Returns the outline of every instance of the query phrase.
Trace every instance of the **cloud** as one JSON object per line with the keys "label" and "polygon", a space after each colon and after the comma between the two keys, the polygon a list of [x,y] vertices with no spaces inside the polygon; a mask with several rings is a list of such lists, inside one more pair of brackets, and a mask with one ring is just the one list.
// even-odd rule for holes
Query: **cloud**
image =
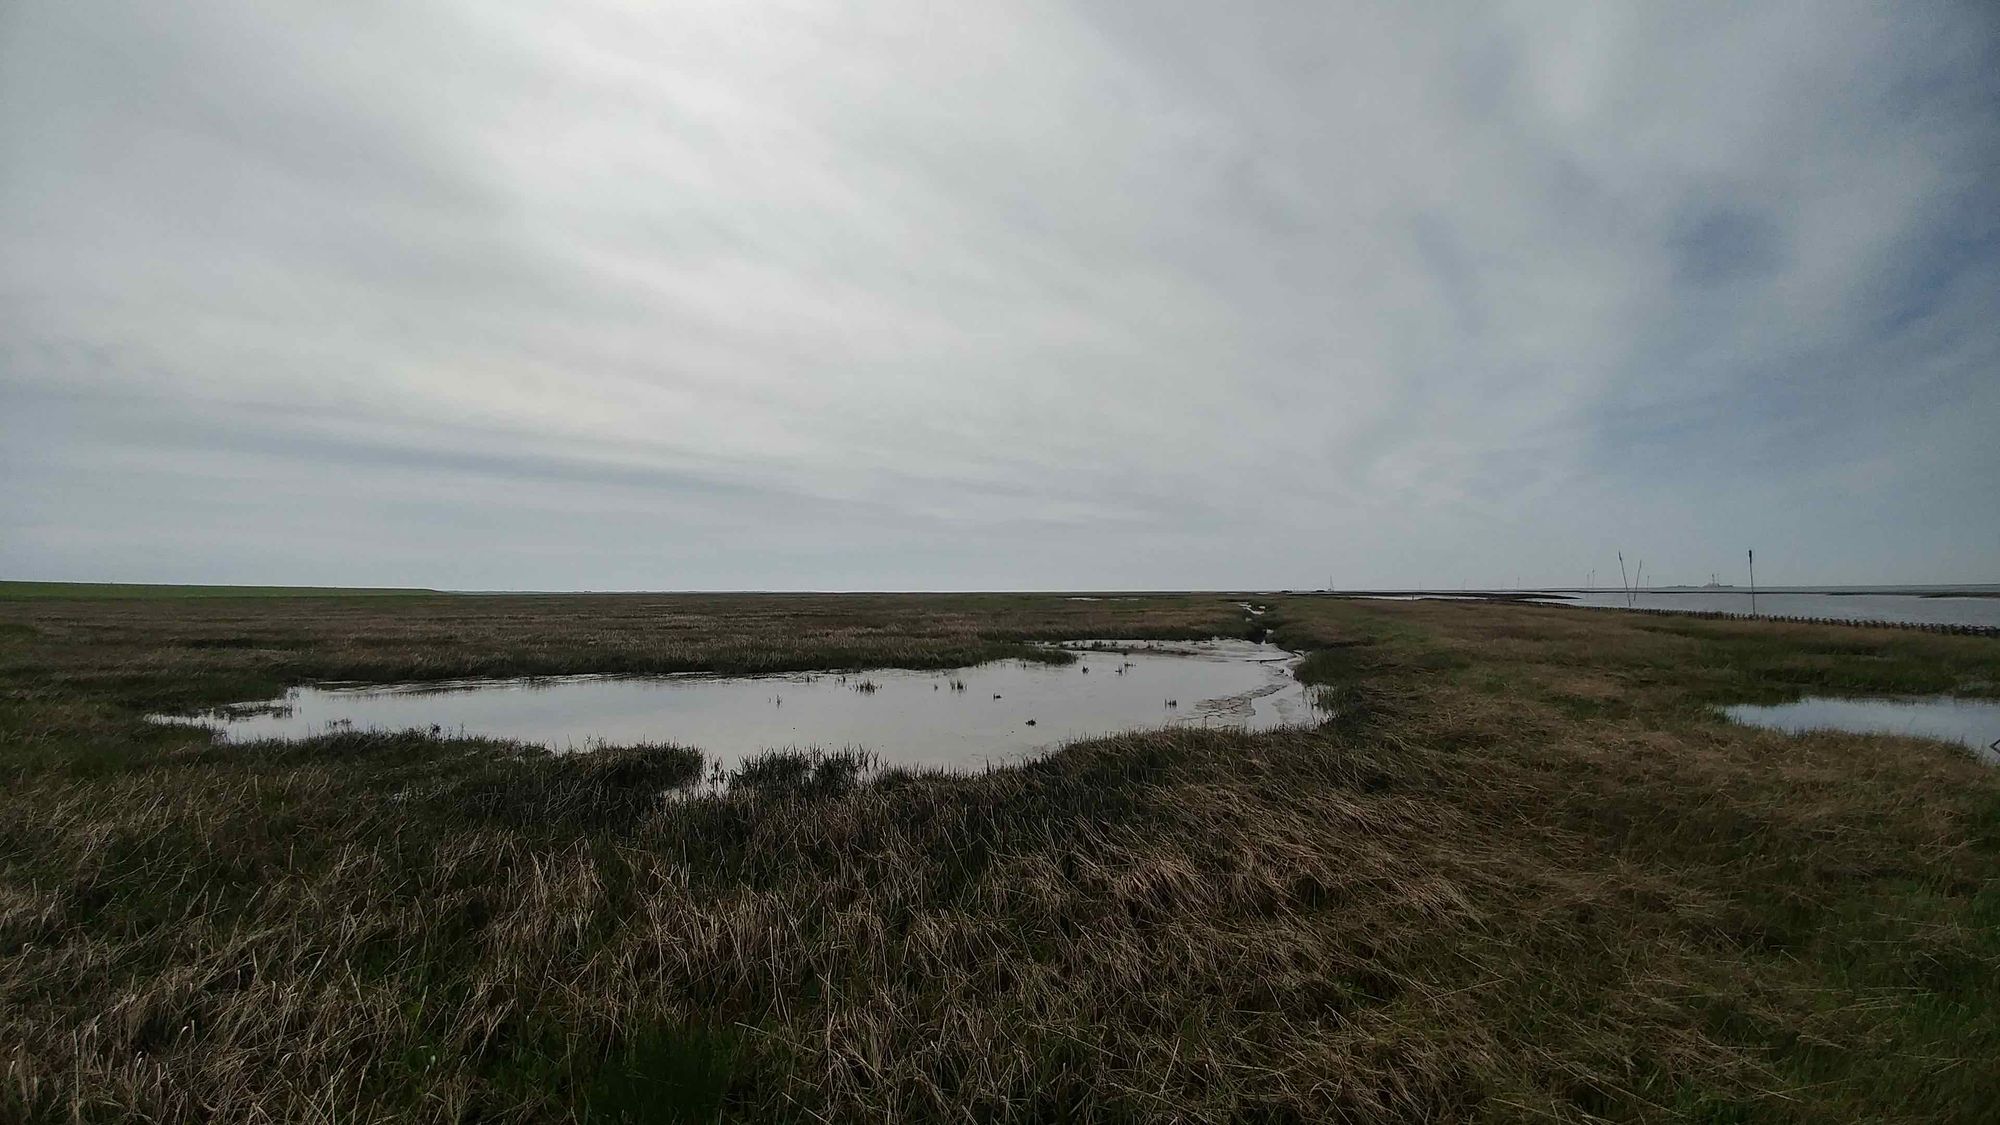
{"label": "cloud", "polygon": [[63,4],[0,14],[0,469],[0,572],[39,577],[532,587],[1196,587],[1571,582],[1622,544],[1668,575],[1704,579],[1753,543],[1794,581],[1993,580],[2000,539],[1993,429],[2000,416],[2000,190],[2000,21],[1975,2],[1914,14],[1883,5],[1507,5],[1456,14],[1389,5],[1036,4],[992,10],[903,5],[382,5],[304,13],[213,1],[163,10]]}

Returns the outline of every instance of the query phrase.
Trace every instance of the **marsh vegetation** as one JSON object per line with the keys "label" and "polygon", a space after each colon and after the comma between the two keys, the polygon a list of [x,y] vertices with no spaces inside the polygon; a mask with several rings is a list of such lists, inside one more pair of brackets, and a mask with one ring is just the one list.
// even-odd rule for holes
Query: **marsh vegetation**
{"label": "marsh vegetation", "polygon": [[2000,695],[2000,643],[1985,639],[1782,623],[1631,617],[1536,606],[1268,597],[1256,624],[1305,656],[1297,671],[1338,713],[1326,725],[1253,734],[1185,728],[1089,741],[1019,767],[959,778],[891,769],[870,781],[861,755],[777,755],[740,764],[733,783],[697,800],[664,797],[705,767],[687,749],[647,744],[569,755],[444,735],[337,732],[297,743],[237,745],[145,722],[146,713],[263,698],[316,679],[402,681],[483,675],[960,667],[1072,638],[1242,635],[1245,611],[1219,595],[1103,600],[995,597],[683,597],[9,601],[0,617],[0,1118],[29,1121],[816,1121],[1985,1120],[2000,1084],[2000,773],[1938,742],[1856,735],[1795,736],[1732,725],[1714,708],[1817,693]]}

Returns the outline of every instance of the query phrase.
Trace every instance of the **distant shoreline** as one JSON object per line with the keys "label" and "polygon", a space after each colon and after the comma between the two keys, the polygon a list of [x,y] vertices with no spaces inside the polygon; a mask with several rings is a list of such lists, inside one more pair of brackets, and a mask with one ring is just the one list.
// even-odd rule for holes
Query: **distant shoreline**
{"label": "distant shoreline", "polygon": [[[1759,586],[1754,589],[1755,594],[1811,594],[1829,596],[1899,595],[1932,598],[1949,597],[2000,598],[2000,583],[1975,583],[1971,584],[1935,584],[1815,586]],[[1506,600],[1526,598],[1548,598],[1569,595],[1616,595],[1622,592],[1618,586],[1573,587],[1465,589],[1331,590],[1322,593],[1343,597],[1435,597]],[[1637,589],[1640,594],[1747,596],[1754,591],[1748,586],[1648,586]]]}

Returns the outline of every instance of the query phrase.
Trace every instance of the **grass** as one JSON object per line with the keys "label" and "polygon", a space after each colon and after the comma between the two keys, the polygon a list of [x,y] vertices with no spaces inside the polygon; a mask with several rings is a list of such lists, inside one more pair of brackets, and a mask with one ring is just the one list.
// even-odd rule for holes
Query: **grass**
{"label": "grass", "polygon": [[368,588],[108,583],[0,581],[0,600],[108,600],[208,598],[244,599],[263,598],[437,595],[438,591],[410,588]]}
{"label": "grass", "polygon": [[248,700],[314,677],[441,679],[471,674],[951,666],[1062,638],[1242,635],[1243,611],[1219,596],[1074,603],[1055,596],[642,596],[6,603],[0,621],[0,1119],[30,1121],[1704,1121],[1984,1121],[2000,1087],[2000,775],[1936,743],[1855,736],[1789,737],[1723,723],[1712,703],[1823,691],[2000,693],[2000,641],[1783,623],[1625,617],[1550,607],[1269,597],[1257,626],[1310,653],[1300,670],[1340,711],[1324,728],[1254,735],[1183,729],[1086,742],[1025,766],[959,778],[893,771],[865,784],[855,755],[762,758],[715,795],[662,795],[701,776],[688,749],[647,745],[563,757],[471,740],[344,733],[294,745],[230,746],[140,720],[146,709]]}

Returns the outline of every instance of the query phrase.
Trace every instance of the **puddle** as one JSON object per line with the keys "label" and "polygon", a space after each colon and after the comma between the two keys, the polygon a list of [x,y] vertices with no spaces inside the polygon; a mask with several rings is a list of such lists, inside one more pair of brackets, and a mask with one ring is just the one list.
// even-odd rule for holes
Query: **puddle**
{"label": "puddle", "polygon": [[2000,701],[1941,697],[1914,699],[1812,697],[1781,705],[1734,705],[1723,710],[1734,721],[1792,733],[1828,730],[1927,737],[1964,745],[1985,761],[2000,764],[2000,752],[1993,745],[2000,737]]}
{"label": "puddle", "polygon": [[235,705],[192,717],[155,718],[211,726],[229,740],[296,739],[343,730],[420,730],[514,740],[562,750],[643,743],[695,746],[730,770],[744,759],[772,749],[865,750],[886,766],[965,768],[1015,761],[1074,739],[1169,725],[1214,726],[1258,730],[1317,721],[1308,690],[1290,675],[1296,657],[1275,645],[1220,639],[1202,642],[1101,641],[1066,644],[1079,658],[1067,666],[1013,660],[948,671],[877,670],[860,673],[745,676],[683,675],[648,677],[577,676],[396,685],[327,685],[299,688],[268,702]]}

